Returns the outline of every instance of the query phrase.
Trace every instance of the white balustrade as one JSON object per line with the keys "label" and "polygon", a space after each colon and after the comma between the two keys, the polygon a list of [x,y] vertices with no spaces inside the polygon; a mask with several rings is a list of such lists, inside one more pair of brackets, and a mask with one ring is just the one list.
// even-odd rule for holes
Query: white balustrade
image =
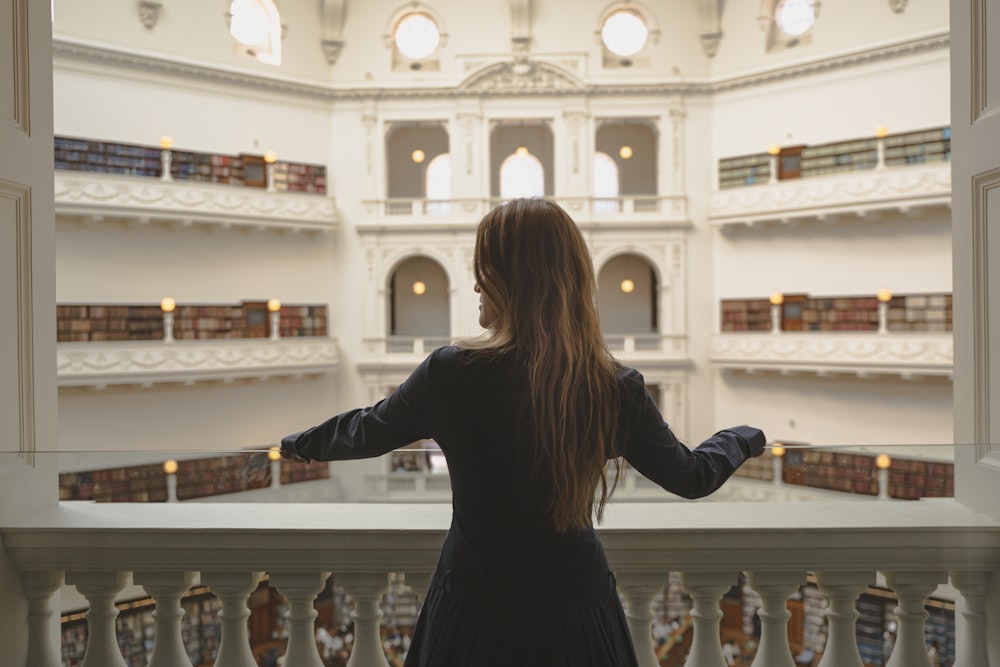
{"label": "white balustrade", "polygon": [[106,572],[71,572],[66,574],[66,583],[75,585],[77,589],[88,601],[90,609],[87,613],[88,629],[88,640],[83,662],[80,667],[127,667],[117,642],[115,620],[119,613],[115,605],[115,598],[128,582],[129,576],[124,572]]}
{"label": "white balustrade", "polygon": [[222,635],[216,660],[215,667],[256,667],[257,663],[250,648],[247,621],[251,611],[247,606],[249,595],[256,589],[262,573],[232,571],[228,572],[212,572],[203,574],[202,583],[208,585],[221,602]]}
{"label": "white balustrade", "polygon": [[875,581],[875,571],[850,572],[852,571],[816,572],[817,583],[829,601],[828,620],[828,636],[825,649],[818,667],[864,667],[856,640],[856,623],[858,616],[856,609],[856,601],[869,585]]}
{"label": "white balustrade", "polygon": [[[655,596],[661,592],[670,575],[666,571],[641,573],[635,572],[620,573],[617,577],[618,590],[627,602],[626,618],[636,651],[639,667],[657,667],[659,663],[655,654],[651,640],[651,628],[654,616],[652,606]],[[645,641],[636,640],[642,637]]]}
{"label": "white balustrade", "polygon": [[53,596],[63,583],[62,572],[27,572],[22,575],[22,586],[28,601],[28,618],[29,644],[28,665],[35,667],[61,667],[62,663],[59,653],[59,639],[54,635],[52,621],[54,613],[52,602]]}
{"label": "white balustrade", "polygon": [[951,573],[951,582],[962,595],[964,604],[961,605],[962,631],[957,635],[956,650],[956,660],[952,667],[975,667],[988,664],[986,649],[987,635],[986,596],[992,573],[986,571],[960,571]]}
{"label": "white balustrade", "polygon": [[691,595],[693,606],[691,614],[693,623],[693,640],[686,665],[693,667],[726,667],[726,663],[719,639],[720,635],[720,625],[723,615],[719,605],[723,595],[732,587],[737,580],[736,572],[685,572],[682,577],[685,590]]}
{"label": "white balustrade", "polygon": [[380,635],[380,620],[383,614],[380,608],[380,602],[388,584],[388,573],[379,573],[361,572],[337,576],[337,581],[354,599],[355,609],[352,615],[354,622],[354,641],[348,667],[389,667],[384,653]]}
{"label": "white balustrade", "polygon": [[886,573],[886,580],[889,586],[896,594],[899,604],[895,610],[898,620],[897,639],[886,667],[931,667],[925,640],[925,622],[928,616],[924,604],[926,600],[936,589],[938,584],[945,580],[945,574],[937,572],[906,571]]}
{"label": "white balustrade", "polygon": [[284,667],[324,667],[317,648],[314,631],[314,626],[318,613],[313,606],[317,596],[323,589],[330,573],[271,572],[269,576],[270,583],[287,599],[289,608],[288,615],[289,632]]}
{"label": "white balustrade", "polygon": [[182,637],[181,620],[185,613],[181,605],[181,599],[191,586],[194,579],[194,572],[134,572],[132,582],[143,587],[146,593],[155,600],[155,640],[148,667],[190,667],[191,663],[186,651]]}
{"label": "white balustrade", "polygon": [[796,667],[788,643],[787,625],[790,613],[787,609],[787,600],[804,582],[804,573],[787,571],[777,572],[749,572],[748,581],[761,598],[762,606],[758,612],[761,619],[761,641],[751,667]]}

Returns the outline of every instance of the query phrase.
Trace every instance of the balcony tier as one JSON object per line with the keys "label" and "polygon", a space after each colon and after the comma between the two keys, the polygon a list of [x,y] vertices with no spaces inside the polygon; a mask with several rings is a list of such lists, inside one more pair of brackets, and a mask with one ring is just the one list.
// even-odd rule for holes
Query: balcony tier
{"label": "balcony tier", "polygon": [[953,339],[951,334],[930,334],[912,333],[900,334],[784,332],[779,334],[763,333],[718,334],[712,338],[711,361],[718,368],[750,372],[773,371],[784,373],[805,372],[823,375],[841,373],[854,374],[861,377],[869,375],[896,375],[906,378],[925,376],[951,377],[953,370]]}
{"label": "balcony tier", "polygon": [[288,338],[275,341],[263,339],[181,341],[166,343],[159,341],[57,343],[57,377],[59,387],[82,386],[101,388],[111,385],[150,385],[158,383],[192,383],[206,381],[228,381],[247,378],[295,377],[328,373],[339,365],[339,356],[336,340],[327,338]]}
{"label": "balcony tier", "polygon": [[800,179],[786,180],[771,184],[729,189],[712,193],[709,216],[712,224],[720,227],[751,226],[763,223],[785,224],[804,221],[835,222],[864,219],[873,219],[883,212],[896,212],[917,215],[924,209],[951,207],[951,164],[943,163],[931,165],[898,167]]}
{"label": "balcony tier", "polygon": [[328,196],[291,192],[269,192],[263,189],[187,181],[167,181],[144,177],[55,171],[55,206],[57,215],[62,218],[75,218],[86,223],[120,221],[138,225],[154,223],[167,223],[181,226],[206,225],[224,229],[233,227],[331,233],[337,229],[337,213],[334,199]]}

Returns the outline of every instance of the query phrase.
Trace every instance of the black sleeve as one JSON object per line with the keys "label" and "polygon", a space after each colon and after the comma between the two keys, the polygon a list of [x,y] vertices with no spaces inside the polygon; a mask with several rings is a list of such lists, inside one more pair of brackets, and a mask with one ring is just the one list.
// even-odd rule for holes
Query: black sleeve
{"label": "black sleeve", "polygon": [[343,412],[312,428],[286,436],[281,441],[281,451],[312,461],[350,460],[376,457],[421,439],[432,437],[432,429],[427,400],[431,394],[430,383],[432,353],[391,395],[370,407]]}
{"label": "black sleeve", "polygon": [[747,426],[738,426],[720,431],[692,450],[678,440],[664,421],[652,398],[646,390],[642,377],[637,371],[629,370],[626,374],[621,414],[624,421],[624,429],[620,429],[619,451],[634,468],[667,491],[689,499],[704,497],[716,491],[745,460],[762,452],[766,441],[762,430]]}

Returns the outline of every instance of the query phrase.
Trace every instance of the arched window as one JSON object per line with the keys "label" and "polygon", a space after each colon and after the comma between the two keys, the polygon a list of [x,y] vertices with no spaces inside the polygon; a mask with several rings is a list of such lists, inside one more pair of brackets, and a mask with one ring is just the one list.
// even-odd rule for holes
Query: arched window
{"label": "arched window", "polygon": [[619,210],[617,198],[619,194],[619,173],[617,165],[614,159],[604,152],[597,152],[594,157],[592,191],[595,198],[594,207],[594,213],[614,213]]}
{"label": "arched window", "polygon": [[432,215],[448,215],[451,211],[450,201],[451,179],[451,169],[450,156],[447,152],[438,155],[428,163],[425,174],[425,185],[426,199],[431,200],[428,205],[428,213]]}
{"label": "arched window", "polygon": [[500,168],[500,197],[505,200],[511,198],[544,196],[544,167],[540,160],[529,152],[526,148],[521,147],[502,162]]}
{"label": "arched window", "polygon": [[281,36],[282,32],[280,15],[273,0],[233,0],[229,8],[231,34],[234,40],[234,52],[245,54],[263,63],[274,65],[281,65]]}

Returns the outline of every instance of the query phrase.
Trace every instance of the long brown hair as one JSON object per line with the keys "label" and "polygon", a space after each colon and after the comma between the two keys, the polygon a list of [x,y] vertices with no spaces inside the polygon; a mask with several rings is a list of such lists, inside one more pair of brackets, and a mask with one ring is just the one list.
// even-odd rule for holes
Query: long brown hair
{"label": "long brown hair", "polygon": [[590,526],[597,486],[596,510],[598,521],[621,472],[617,458],[615,479],[609,488],[606,462],[613,446],[618,410],[618,366],[610,354],[601,333],[595,295],[596,285],[590,252],[577,225],[563,209],[547,199],[515,199],[493,209],[480,222],[476,236],[474,271],[478,287],[495,312],[485,339],[476,348],[515,355],[526,370],[528,389],[526,404],[534,438],[533,460],[535,473],[551,479],[552,499],[550,509],[554,527],[560,532]]}

